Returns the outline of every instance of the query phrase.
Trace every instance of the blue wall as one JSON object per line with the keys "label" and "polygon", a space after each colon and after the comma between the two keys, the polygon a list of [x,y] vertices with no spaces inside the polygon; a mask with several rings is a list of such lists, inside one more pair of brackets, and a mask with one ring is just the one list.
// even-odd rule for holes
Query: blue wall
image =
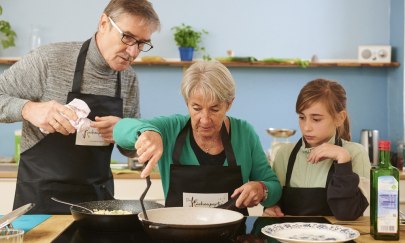
{"label": "blue wall", "polygon": [[[172,36],[171,28],[182,23],[190,24],[198,29],[204,28],[210,33],[204,37],[204,46],[213,57],[226,55],[226,50],[231,49],[238,55],[252,55],[258,58],[271,57],[292,57],[309,58],[314,54],[323,59],[357,58],[357,46],[368,44],[389,44],[390,39],[390,1],[372,0],[308,0],[304,1],[290,0],[253,0],[249,1],[237,0],[208,0],[204,1],[190,0],[151,0],[161,19],[162,25],[162,31],[153,36],[154,49],[147,54],[168,57],[178,57],[178,52]],[[44,43],[71,40],[83,40],[89,37],[96,29],[100,15],[108,0],[71,0],[67,1],[59,0],[2,0],[3,12],[3,17],[11,22],[18,34],[17,47],[3,51],[4,56],[21,56],[29,50],[31,28],[40,27]]]}
{"label": "blue wall", "polygon": [[404,63],[404,27],[404,8],[405,8],[403,0],[391,0],[390,33],[391,46],[395,47],[394,52],[396,60],[402,60],[401,67],[394,69],[390,69],[389,72],[387,81],[389,98],[387,106],[388,116],[388,132],[392,142],[403,141],[404,139]]}
{"label": "blue wall", "polygon": [[[155,48],[147,55],[158,55],[168,58],[178,58],[178,52],[172,37],[170,28],[183,22],[208,31],[203,43],[211,57],[226,56],[226,50],[231,49],[238,55],[251,55],[258,58],[273,57],[296,57],[308,59],[315,53],[320,59],[357,59],[357,46],[369,44],[392,44],[396,49],[398,61],[403,65],[403,2],[398,0],[387,1],[373,0],[325,0],[294,1],[290,0],[254,0],[250,1],[230,0],[213,0],[199,1],[196,9],[196,0],[178,0],[164,1],[152,0],[162,22],[162,30],[151,37]],[[337,80],[343,84],[348,94],[348,109],[351,120],[353,141],[359,141],[360,130],[364,128],[379,129],[382,138],[403,139],[403,68],[354,68],[230,68],[237,83],[237,97],[229,114],[251,121],[260,136],[264,149],[268,148],[271,141],[265,130],[270,127],[285,127],[299,130],[295,111],[295,100],[300,89],[307,81],[320,77]],[[30,33],[33,26],[40,27],[43,43],[86,39],[95,31],[100,14],[108,0],[72,0],[68,1],[24,0],[5,0],[1,3],[4,9],[2,17],[10,21],[18,34],[17,47],[0,51],[1,56],[21,56],[30,50]],[[143,117],[148,118],[158,115],[187,112],[179,91],[179,85],[182,74],[182,67],[135,66],[140,79],[141,103],[141,112]],[[0,124],[0,155],[12,156],[13,152],[13,130],[21,124]],[[114,150],[113,158],[122,161],[126,160]],[[296,140],[300,135],[299,131],[291,140]],[[1,71],[9,66],[3,64]]]}

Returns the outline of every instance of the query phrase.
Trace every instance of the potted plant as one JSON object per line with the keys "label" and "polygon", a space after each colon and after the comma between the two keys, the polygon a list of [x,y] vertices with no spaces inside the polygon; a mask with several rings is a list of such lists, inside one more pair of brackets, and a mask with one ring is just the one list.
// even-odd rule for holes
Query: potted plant
{"label": "potted plant", "polygon": [[[9,22],[4,20],[0,20],[0,31],[1,35],[0,38],[2,47],[6,49],[7,48],[15,46],[14,38],[16,37],[16,34],[12,28]],[[0,15],[1,15],[3,10],[1,6],[0,7]]]}
{"label": "potted plant", "polygon": [[183,22],[181,25],[173,27],[172,29],[174,32],[174,39],[176,43],[176,44],[179,48],[180,54],[180,59],[183,61],[190,61],[193,59],[193,55],[194,51],[205,50],[205,48],[199,46],[203,34],[208,34],[207,30],[202,29],[201,31],[194,30],[190,25],[185,25]]}

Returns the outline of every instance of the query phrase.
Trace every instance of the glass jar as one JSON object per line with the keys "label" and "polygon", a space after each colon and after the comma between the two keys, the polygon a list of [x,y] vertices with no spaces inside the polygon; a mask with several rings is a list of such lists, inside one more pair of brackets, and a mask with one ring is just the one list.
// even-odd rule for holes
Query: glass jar
{"label": "glass jar", "polygon": [[41,32],[39,27],[33,27],[31,33],[31,50],[38,48],[41,44]]}

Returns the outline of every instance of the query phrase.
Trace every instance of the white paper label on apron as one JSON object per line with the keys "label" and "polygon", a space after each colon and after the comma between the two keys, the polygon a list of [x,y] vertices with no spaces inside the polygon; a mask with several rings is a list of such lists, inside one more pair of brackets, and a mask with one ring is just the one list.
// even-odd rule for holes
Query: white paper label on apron
{"label": "white paper label on apron", "polygon": [[76,133],[76,145],[99,146],[107,146],[110,144],[106,142],[105,142],[96,128],[93,128],[91,127],[83,131],[79,132]]}
{"label": "white paper label on apron", "polygon": [[216,207],[225,203],[228,201],[228,193],[183,193],[183,207]]}

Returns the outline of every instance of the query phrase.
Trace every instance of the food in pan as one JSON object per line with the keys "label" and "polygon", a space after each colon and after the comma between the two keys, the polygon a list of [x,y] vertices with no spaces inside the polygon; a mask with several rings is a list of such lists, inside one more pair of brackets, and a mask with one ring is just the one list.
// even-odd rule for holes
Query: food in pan
{"label": "food in pan", "polygon": [[93,209],[93,213],[95,214],[108,215],[121,215],[132,214],[132,212],[131,211],[119,210],[105,210]]}

